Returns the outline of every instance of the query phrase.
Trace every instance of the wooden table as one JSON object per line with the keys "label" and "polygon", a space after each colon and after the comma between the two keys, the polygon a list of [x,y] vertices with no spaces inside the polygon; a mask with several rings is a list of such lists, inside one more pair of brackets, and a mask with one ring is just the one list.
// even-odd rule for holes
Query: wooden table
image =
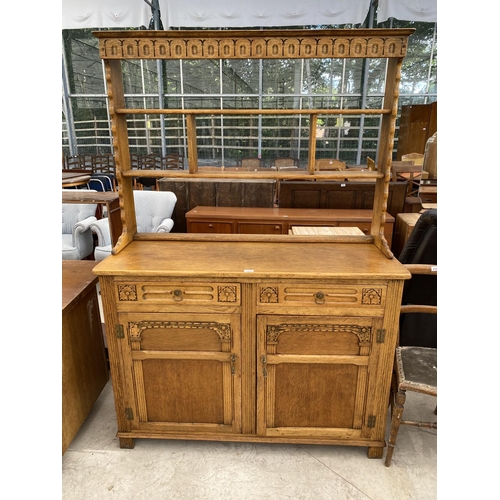
{"label": "wooden table", "polygon": [[62,191],[62,203],[89,204],[101,204],[106,206],[107,216],[109,223],[112,245],[115,245],[122,232],[122,225],[119,202],[119,196],[117,192],[92,192],[81,190]]}
{"label": "wooden table", "polygon": [[89,182],[91,178],[91,174],[85,174],[81,172],[74,172],[76,173],[62,171],[62,188],[73,187],[78,186],[85,185]]}
{"label": "wooden table", "polygon": [[80,428],[108,380],[108,372],[96,288],[98,280],[92,271],[96,264],[94,261],[76,260],[62,260],[62,453],[63,455]]}
{"label": "wooden table", "polygon": [[[289,230],[294,226],[303,226],[357,227],[365,234],[370,234],[372,215],[372,210],[364,209],[318,209],[296,208],[261,208],[239,207],[217,207],[199,206],[186,213],[187,233],[217,233],[250,234],[289,234]],[[384,233],[389,246],[392,242],[393,227],[395,219],[390,214],[386,214],[386,220],[384,228]]]}

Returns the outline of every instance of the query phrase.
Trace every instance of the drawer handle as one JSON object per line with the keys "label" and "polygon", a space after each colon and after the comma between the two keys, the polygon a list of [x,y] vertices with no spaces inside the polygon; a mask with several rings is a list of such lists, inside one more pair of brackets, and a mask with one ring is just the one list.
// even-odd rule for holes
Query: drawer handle
{"label": "drawer handle", "polygon": [[325,296],[323,292],[317,292],[315,295],[315,302],[318,304],[324,304],[325,302]]}
{"label": "drawer handle", "polygon": [[213,228],[214,227],[212,223],[208,224],[209,229],[210,228]]}
{"label": "drawer handle", "polygon": [[182,301],[182,290],[178,289],[175,289],[173,292],[173,300],[176,301]]}

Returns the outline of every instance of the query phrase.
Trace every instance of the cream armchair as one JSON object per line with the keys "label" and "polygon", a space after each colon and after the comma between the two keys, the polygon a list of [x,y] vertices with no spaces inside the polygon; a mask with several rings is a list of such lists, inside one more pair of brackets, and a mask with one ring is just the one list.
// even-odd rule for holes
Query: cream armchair
{"label": "cream armchair", "polygon": [[62,203],[62,260],[80,260],[92,254],[94,244],[91,227],[91,223],[97,220],[95,216],[97,204],[66,204]]}
{"label": "cream armchair", "polygon": [[[168,191],[151,191],[133,190],[135,207],[137,228],[137,232],[142,233],[153,233],[170,232],[174,225],[174,222],[171,217],[174,210],[177,199],[176,195],[172,192]],[[91,229],[97,236],[98,241],[94,251],[94,257],[96,261],[102,260],[111,254],[112,246],[109,224],[108,220],[105,218],[91,222]]]}

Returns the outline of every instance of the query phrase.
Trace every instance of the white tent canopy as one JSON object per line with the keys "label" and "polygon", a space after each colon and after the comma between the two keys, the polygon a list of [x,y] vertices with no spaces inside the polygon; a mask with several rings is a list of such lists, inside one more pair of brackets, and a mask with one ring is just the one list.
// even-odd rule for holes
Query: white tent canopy
{"label": "white tent canopy", "polygon": [[[364,22],[370,8],[371,0],[283,0],[255,0],[251,1],[225,0],[210,1],[206,0],[158,0],[163,25],[165,29],[182,27],[201,28],[210,27],[214,28],[219,27],[239,28],[252,27],[351,24],[360,24]],[[95,28],[118,28],[148,26],[151,18],[151,0],[62,0],[62,29]],[[433,22],[437,22],[437,0],[379,0],[378,13],[378,23],[383,22],[392,17],[400,20]]]}

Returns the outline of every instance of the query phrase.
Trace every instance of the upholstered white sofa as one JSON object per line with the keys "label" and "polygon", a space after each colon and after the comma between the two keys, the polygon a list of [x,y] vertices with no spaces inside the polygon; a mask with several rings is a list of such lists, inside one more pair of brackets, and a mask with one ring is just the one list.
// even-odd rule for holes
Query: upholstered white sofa
{"label": "upholstered white sofa", "polygon": [[97,204],[66,204],[62,203],[62,260],[80,260],[85,258],[92,254],[94,245],[91,227],[91,223],[97,220],[95,216]]}
{"label": "upholstered white sofa", "polygon": [[[171,217],[174,210],[177,199],[176,195],[172,192],[168,191],[153,191],[133,190],[135,207],[137,228],[137,232],[141,233],[153,233],[170,232],[174,225],[174,221]],[[91,222],[91,229],[97,236],[97,245],[94,251],[94,257],[96,261],[102,260],[111,254],[112,246],[109,224],[108,220],[105,218]]]}

